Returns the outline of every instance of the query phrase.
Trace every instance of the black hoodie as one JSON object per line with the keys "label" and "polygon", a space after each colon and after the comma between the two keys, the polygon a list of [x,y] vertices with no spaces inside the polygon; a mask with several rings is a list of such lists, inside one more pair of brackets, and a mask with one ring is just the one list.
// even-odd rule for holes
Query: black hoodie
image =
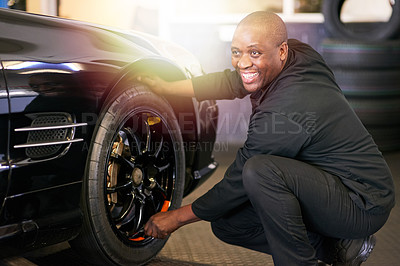
{"label": "black hoodie", "polygon": [[[242,169],[247,159],[257,154],[268,154],[291,158],[307,163],[338,177],[349,190],[349,195],[360,208],[378,214],[387,212],[393,207],[395,202],[393,181],[389,168],[372,138],[346,100],[335,80],[332,72],[318,53],[308,45],[291,38],[288,42],[289,49],[288,58],[283,70],[269,86],[251,94],[252,109],[246,143],[237,153],[236,159],[226,172],[224,178],[209,191],[194,202],[192,208],[195,214],[201,219],[213,221],[247,201],[248,199],[242,183]],[[247,95],[239,75],[236,71],[227,70],[223,72],[210,74],[192,79],[197,100],[212,99],[225,99],[242,98]]]}

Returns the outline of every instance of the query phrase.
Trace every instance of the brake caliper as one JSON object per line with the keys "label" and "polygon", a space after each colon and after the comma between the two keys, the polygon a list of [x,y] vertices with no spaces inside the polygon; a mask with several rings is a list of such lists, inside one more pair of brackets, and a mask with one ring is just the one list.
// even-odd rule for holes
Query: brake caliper
{"label": "brake caliper", "polygon": [[[117,163],[116,160],[109,160],[108,170],[107,181],[107,187],[114,187],[117,185],[118,175],[120,168],[120,164]],[[122,153],[124,150],[124,146],[123,139],[118,134],[117,142],[116,140],[113,144],[111,157],[115,158],[122,155]],[[107,195],[109,204],[113,205],[117,203],[117,193],[115,192],[116,193],[111,193]]]}

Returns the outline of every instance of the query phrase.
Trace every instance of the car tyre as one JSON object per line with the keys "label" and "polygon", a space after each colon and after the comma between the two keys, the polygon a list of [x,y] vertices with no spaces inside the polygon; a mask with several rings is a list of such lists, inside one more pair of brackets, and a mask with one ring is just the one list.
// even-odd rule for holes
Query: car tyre
{"label": "car tyre", "polygon": [[400,114],[400,88],[399,84],[400,80],[399,76],[400,62],[400,40],[383,41],[379,43],[362,41],[353,41],[333,39],[324,39],[321,48],[323,57],[334,73],[337,82],[352,107],[362,122],[373,137],[379,148],[383,151],[394,150],[399,148],[398,144],[400,139],[399,134],[391,134],[388,128],[393,127],[398,127],[400,123],[398,118]]}
{"label": "car tyre", "polygon": [[399,117],[400,113],[400,81],[399,70],[397,69],[354,70],[335,68],[334,73],[337,81],[347,99],[363,123],[368,126],[384,126],[399,125],[400,123]]}
{"label": "car tyre", "polygon": [[324,16],[324,24],[328,32],[335,38],[372,41],[378,41],[390,39],[398,37],[400,30],[400,5],[399,1],[394,1],[391,3],[392,11],[391,17],[387,22],[367,23],[343,23],[340,16],[343,5],[346,0],[324,0],[322,6],[322,12]]}
{"label": "car tyre", "polygon": [[110,103],[99,119],[91,145],[86,169],[81,202],[83,214],[83,224],[82,231],[78,237],[70,242],[72,247],[91,263],[102,265],[142,265],[155,257],[165,244],[168,239],[157,239],[144,235],[143,227],[147,220],[155,213],[178,208],[181,203],[183,194],[185,173],[183,143],[180,129],[172,108],[166,101],[140,86],[130,86]]}
{"label": "car tyre", "polygon": [[379,68],[386,69],[400,67],[400,40],[394,40],[382,41],[378,43],[365,41],[352,41],[337,39],[324,39],[321,44],[321,51],[324,58],[330,67],[360,69],[374,69]]}

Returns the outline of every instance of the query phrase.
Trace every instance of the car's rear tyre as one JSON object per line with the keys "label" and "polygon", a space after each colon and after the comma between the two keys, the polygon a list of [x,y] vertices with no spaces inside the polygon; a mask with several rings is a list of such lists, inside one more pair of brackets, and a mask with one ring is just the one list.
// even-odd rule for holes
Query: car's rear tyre
{"label": "car's rear tyre", "polygon": [[97,125],[91,145],[85,180],[83,185],[82,206],[84,221],[82,233],[70,243],[76,250],[92,263],[103,265],[141,265],[153,258],[161,249],[167,240],[154,239],[143,234],[143,227],[150,216],[157,212],[178,208],[181,204],[185,177],[183,144],[179,126],[171,107],[164,100],[142,87],[132,86],[124,91],[112,102],[102,115]]}

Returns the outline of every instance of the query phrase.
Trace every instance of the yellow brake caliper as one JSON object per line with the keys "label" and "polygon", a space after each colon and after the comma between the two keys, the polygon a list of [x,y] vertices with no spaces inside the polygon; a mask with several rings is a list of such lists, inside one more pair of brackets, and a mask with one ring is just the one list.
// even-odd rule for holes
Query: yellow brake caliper
{"label": "yellow brake caliper", "polygon": [[[107,183],[107,187],[114,187],[117,185],[117,181],[118,175],[120,168],[120,164],[117,163],[116,160],[110,160],[109,163],[108,168]],[[111,157],[116,157],[121,156],[125,146],[121,137],[119,135],[118,138],[113,144]],[[113,207],[117,202],[117,194],[116,192],[114,193],[108,194],[108,200],[109,204]]]}
{"label": "yellow brake caliper", "polygon": [[150,127],[151,126],[157,124],[161,122],[161,119],[158,117],[153,116],[149,116],[147,119],[147,121]]}

